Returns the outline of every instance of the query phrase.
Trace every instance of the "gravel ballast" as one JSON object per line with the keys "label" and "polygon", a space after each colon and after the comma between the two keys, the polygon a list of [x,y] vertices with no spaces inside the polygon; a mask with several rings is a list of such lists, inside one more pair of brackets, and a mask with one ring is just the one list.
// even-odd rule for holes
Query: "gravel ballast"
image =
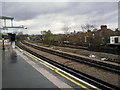
{"label": "gravel ballast", "polygon": [[111,72],[98,68],[91,66],[81,63],[74,62],[67,59],[65,59],[61,57],[50,54],[42,51],[38,50],[35,49],[22,44],[22,45],[31,50],[34,51],[39,54],[52,60],[65,65],[69,67],[84,73],[99,79],[103,81],[107,82],[116,86],[120,87],[120,75],[115,73]]}

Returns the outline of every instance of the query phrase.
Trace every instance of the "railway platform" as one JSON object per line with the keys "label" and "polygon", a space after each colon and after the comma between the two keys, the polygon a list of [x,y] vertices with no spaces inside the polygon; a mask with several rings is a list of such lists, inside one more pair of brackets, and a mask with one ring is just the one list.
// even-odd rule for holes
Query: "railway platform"
{"label": "railway platform", "polygon": [[39,62],[38,59],[24,51],[20,50],[19,48],[15,48],[9,47],[4,50],[3,51],[1,47],[0,49],[0,53],[2,57],[2,90],[4,90],[10,88],[14,89],[19,88],[24,89],[22,88],[37,89],[44,89],[46,88],[59,89],[57,90],[61,89],[68,88],[72,90],[73,89],[78,89],[82,88],[87,89],[96,88],[96,87],[84,81],[77,79],[73,78],[75,77],[70,77],[70,75],[63,73],[56,69],[52,67],[48,64],[43,61],[44,62]]}

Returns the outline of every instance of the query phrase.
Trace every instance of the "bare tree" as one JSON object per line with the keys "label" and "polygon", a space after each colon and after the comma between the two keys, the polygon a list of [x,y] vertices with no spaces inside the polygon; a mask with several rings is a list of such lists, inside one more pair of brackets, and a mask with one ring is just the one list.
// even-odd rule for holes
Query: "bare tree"
{"label": "bare tree", "polygon": [[85,32],[89,30],[93,31],[91,30],[95,29],[95,25],[91,24],[84,24],[86,25],[81,25],[81,27],[84,33]]}
{"label": "bare tree", "polygon": [[47,31],[41,31],[41,34],[44,35],[48,34],[48,35],[52,34],[51,30],[50,29]]}
{"label": "bare tree", "polygon": [[[23,32],[21,31],[17,34],[19,35],[23,35]],[[16,33],[17,33],[17,32],[16,31]]]}
{"label": "bare tree", "polygon": [[69,23],[65,23],[62,29],[64,33],[64,34],[68,34],[69,32],[70,26],[67,24]]}

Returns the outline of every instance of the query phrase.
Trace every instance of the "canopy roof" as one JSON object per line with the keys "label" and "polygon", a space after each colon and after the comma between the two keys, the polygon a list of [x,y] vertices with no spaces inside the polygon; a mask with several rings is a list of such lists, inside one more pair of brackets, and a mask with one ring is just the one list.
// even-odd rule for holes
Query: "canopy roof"
{"label": "canopy roof", "polygon": [[15,18],[3,16],[0,16],[0,19],[8,19],[13,20]]}

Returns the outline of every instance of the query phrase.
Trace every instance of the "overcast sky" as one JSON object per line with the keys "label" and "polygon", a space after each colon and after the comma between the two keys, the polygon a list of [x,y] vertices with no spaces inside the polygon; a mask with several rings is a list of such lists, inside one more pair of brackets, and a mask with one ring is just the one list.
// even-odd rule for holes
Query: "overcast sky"
{"label": "overcast sky", "polygon": [[24,25],[29,28],[25,30],[24,29],[24,33],[33,34],[39,34],[41,30],[42,31],[51,29],[52,33],[63,33],[63,28],[64,26],[68,26],[70,32],[76,30],[76,31],[80,31],[81,29],[81,25],[88,24],[86,23],[96,25],[97,29],[98,28],[103,24],[108,25],[108,28],[114,29],[118,27],[118,3],[116,2],[2,2],[2,15],[5,16],[9,16],[14,17],[14,25]]}

